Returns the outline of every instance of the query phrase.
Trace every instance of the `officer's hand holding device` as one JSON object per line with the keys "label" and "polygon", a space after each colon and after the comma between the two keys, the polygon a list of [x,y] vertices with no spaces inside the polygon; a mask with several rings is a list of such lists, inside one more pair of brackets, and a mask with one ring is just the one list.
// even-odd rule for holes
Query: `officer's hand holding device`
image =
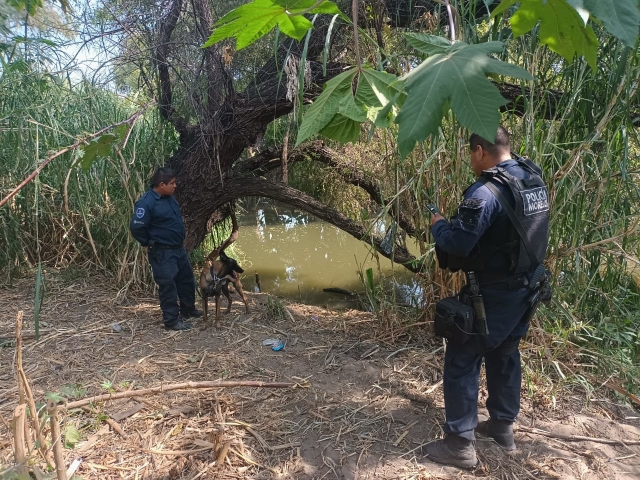
{"label": "officer's hand holding device", "polygon": [[431,213],[433,215],[439,215],[443,217],[445,217],[445,216],[436,205],[432,204],[427,204],[427,208]]}
{"label": "officer's hand holding device", "polygon": [[432,215],[431,220],[431,225],[433,225],[439,221],[441,220],[445,220],[446,222],[446,218],[444,215],[439,209],[438,207],[433,204],[429,204],[428,203],[427,208]]}

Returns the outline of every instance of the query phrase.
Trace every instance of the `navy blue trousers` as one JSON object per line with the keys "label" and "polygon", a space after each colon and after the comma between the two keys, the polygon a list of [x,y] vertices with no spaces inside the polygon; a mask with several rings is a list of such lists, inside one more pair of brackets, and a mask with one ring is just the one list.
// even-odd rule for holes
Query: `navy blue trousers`
{"label": "navy blue trousers", "polygon": [[446,345],[443,385],[446,417],[444,433],[457,435],[471,440],[475,439],[474,431],[478,422],[477,410],[480,368],[484,358],[487,381],[488,397],[486,405],[492,419],[514,422],[520,410],[521,370],[520,354],[517,348],[510,353],[501,348],[507,342],[519,341],[527,332],[528,325],[521,322],[528,308],[527,300],[532,293],[527,287],[513,291],[482,289],[489,332],[487,337],[475,336],[463,346]]}
{"label": "navy blue trousers", "polygon": [[[153,277],[159,288],[159,299],[165,325],[172,325],[178,321],[179,313],[187,314],[195,311],[195,281],[192,267],[185,248],[178,249],[150,249],[148,256],[152,269]],[[178,307],[178,298],[180,302]]]}

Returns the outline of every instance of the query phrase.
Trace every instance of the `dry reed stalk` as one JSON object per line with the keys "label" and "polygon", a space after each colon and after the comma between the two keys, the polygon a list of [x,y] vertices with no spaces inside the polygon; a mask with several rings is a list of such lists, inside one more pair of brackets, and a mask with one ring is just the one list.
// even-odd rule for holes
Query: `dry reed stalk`
{"label": "dry reed stalk", "polygon": [[26,405],[20,404],[15,408],[14,415],[14,454],[17,471],[20,476],[28,476],[29,473],[27,463],[27,457],[25,445],[25,429],[26,409]]}
{"label": "dry reed stalk", "polygon": [[[41,430],[36,407],[34,397],[23,368],[22,359],[22,335],[21,337],[23,312],[19,310],[16,321],[16,368],[18,376],[18,387],[21,404],[28,404],[31,415],[31,422],[39,444],[39,451],[49,466],[53,466],[53,459],[50,452],[47,451],[45,438]],[[30,450],[32,449],[28,425],[28,420],[24,427],[26,437],[29,444]]]}
{"label": "dry reed stalk", "polygon": [[25,401],[24,394],[22,386],[22,379],[20,373],[19,373],[22,368],[22,333],[21,335],[22,327],[23,311],[19,311],[17,315],[16,322],[16,329],[15,333],[16,337],[16,362],[18,377],[17,379],[19,396],[19,403],[24,405]]}
{"label": "dry reed stalk", "polygon": [[240,381],[205,381],[197,382],[189,381],[180,383],[146,389],[99,395],[68,403],[66,408],[71,409],[87,405],[94,402],[99,402],[144,395],[151,395],[170,391],[186,389],[221,388],[244,387],[273,388],[292,388],[300,385],[295,383],[285,382]]}
{"label": "dry reed stalk", "polygon": [[210,433],[210,439],[213,446],[212,450],[214,459],[217,458],[217,454],[219,451],[219,447],[222,443],[224,434],[224,426],[219,425],[213,428],[215,429]]}
{"label": "dry reed stalk", "polygon": [[216,463],[219,467],[220,466],[224,465],[224,461],[226,457],[232,442],[229,440],[224,443],[224,444],[217,458],[216,459]]}
{"label": "dry reed stalk", "polygon": [[66,470],[63,453],[61,436],[57,410],[57,403],[53,400],[49,400],[47,403],[47,411],[50,417],[50,427],[52,438],[52,446],[54,454],[55,467],[58,480],[67,480]]}

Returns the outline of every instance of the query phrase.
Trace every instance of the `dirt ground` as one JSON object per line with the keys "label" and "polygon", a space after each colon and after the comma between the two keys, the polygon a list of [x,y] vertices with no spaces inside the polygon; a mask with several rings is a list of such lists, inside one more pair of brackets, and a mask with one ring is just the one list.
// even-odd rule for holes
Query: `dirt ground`
{"label": "dirt ground", "polygon": [[[47,275],[46,296],[41,312],[42,336],[37,343],[33,337],[33,282],[26,280],[0,291],[0,465],[6,468],[13,463],[13,435],[9,428],[18,399],[13,338],[17,311],[25,311],[23,365],[37,401],[43,401],[49,391],[70,399],[190,381],[249,380],[296,383],[296,388],[274,389],[267,388],[191,389],[92,404],[88,411],[72,408],[62,415],[62,431],[79,430],[80,442],[64,450],[67,467],[76,459],[83,459],[75,475],[85,479],[362,479],[494,478],[499,479],[640,479],[640,446],[623,444],[640,441],[640,413],[609,398],[606,389],[597,389],[588,400],[579,388],[562,387],[548,394],[533,391],[530,380],[523,382],[523,407],[516,430],[517,452],[507,455],[489,440],[476,442],[480,463],[474,470],[464,471],[431,463],[420,455],[421,446],[442,436],[444,413],[441,383],[443,346],[418,327],[391,334],[380,327],[372,314],[357,311],[337,312],[310,306],[289,304],[284,318],[268,318],[269,295],[248,293],[251,311],[248,315],[236,294],[231,313],[223,316],[223,328],[170,333],[162,329],[161,316],[155,298],[118,299],[118,293],[105,278],[62,281],[59,276]],[[215,462],[216,431],[223,431],[221,444],[229,446],[222,465]],[[275,352],[261,343],[269,337],[287,341],[284,350]],[[105,423],[107,415],[116,420],[124,437]],[[480,392],[480,412],[484,414],[485,389]],[[599,440],[576,441],[565,436],[581,436]],[[553,437],[532,433],[532,428],[552,433]],[[44,461],[34,453],[34,463],[43,467]]]}

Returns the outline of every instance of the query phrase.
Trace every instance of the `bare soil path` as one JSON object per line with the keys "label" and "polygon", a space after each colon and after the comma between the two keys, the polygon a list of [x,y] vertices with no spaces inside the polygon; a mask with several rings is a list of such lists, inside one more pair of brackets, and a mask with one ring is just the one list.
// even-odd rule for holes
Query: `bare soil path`
{"label": "bare soil path", "polygon": [[[191,381],[232,380],[293,381],[301,387],[286,389],[241,388],[173,391],[152,396],[115,400],[65,412],[61,428],[80,431],[80,443],[64,450],[67,466],[75,459],[83,459],[76,474],[85,479],[362,479],[482,478],[487,479],[640,479],[640,446],[569,440],[560,436],[578,436],[617,441],[640,441],[640,413],[607,398],[606,390],[596,390],[588,402],[582,389],[565,387],[549,392],[537,387],[534,378],[523,382],[523,407],[517,430],[518,451],[510,456],[489,441],[478,441],[479,466],[470,472],[436,465],[421,457],[420,446],[441,436],[444,416],[441,382],[443,346],[418,327],[394,335],[385,332],[372,314],[357,311],[339,312],[302,305],[289,305],[281,317],[267,314],[275,310],[267,294],[249,294],[251,313],[247,315],[236,294],[231,314],[224,316],[222,331],[194,329],[188,332],[168,332],[162,329],[159,307],[153,297],[117,302],[117,292],[105,278],[64,281],[51,274],[46,281],[46,297],[41,312],[42,338],[36,343],[32,336],[33,284],[26,280],[0,291],[0,421],[0,466],[13,464],[13,436],[8,427],[18,401],[13,338],[17,311],[25,311],[24,368],[37,401],[43,401],[47,392],[55,392],[70,398]],[[223,465],[216,464],[212,447],[220,430],[228,449]],[[287,343],[278,353],[261,344],[265,338],[279,338]],[[125,438],[104,422],[108,415],[115,419]],[[531,427],[553,433],[554,439],[530,432]],[[480,401],[482,413],[485,394],[482,390]]]}

